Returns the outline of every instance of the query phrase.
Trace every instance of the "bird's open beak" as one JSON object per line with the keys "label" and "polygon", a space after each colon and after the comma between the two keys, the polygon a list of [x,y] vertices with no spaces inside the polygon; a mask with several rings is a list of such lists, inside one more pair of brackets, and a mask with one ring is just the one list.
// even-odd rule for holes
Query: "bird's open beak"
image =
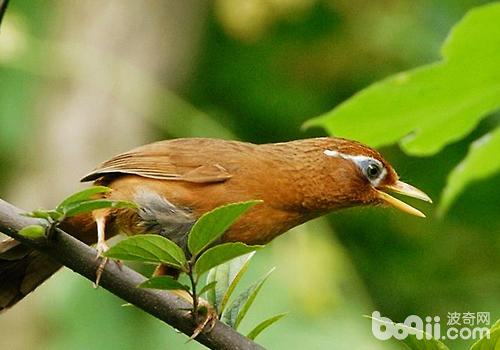
{"label": "bird's open beak", "polygon": [[431,198],[426,194],[420,190],[412,186],[401,181],[397,181],[394,185],[385,185],[381,190],[377,189],[378,195],[381,200],[390,205],[409,214],[421,217],[426,217],[422,212],[418,210],[398,199],[388,194],[383,191],[390,191],[426,201],[432,203]]}

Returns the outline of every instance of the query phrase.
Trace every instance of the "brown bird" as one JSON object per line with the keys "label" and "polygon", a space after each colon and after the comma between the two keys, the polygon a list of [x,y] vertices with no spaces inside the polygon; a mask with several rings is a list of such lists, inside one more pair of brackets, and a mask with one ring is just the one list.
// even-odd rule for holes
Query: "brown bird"
{"label": "brown bird", "polygon": [[[337,138],[318,138],[259,145],[249,143],[214,139],[192,138],[162,141],[143,146],[111,158],[82,179],[113,188],[106,198],[135,201],[141,209],[106,209],[70,218],[61,224],[61,228],[88,244],[97,243],[98,252],[106,251],[105,239],[122,232],[129,235],[153,233],[167,237],[186,249],[187,234],[195,221],[203,214],[217,207],[228,203],[258,199],[264,200],[246,213],[224,234],[222,241],[236,241],[251,244],[264,244],[295,226],[332,211],[352,206],[387,204],[413,215],[425,217],[420,211],[389,195],[387,190],[432,202],[425,193],[399,180],[395,171],[377,151],[358,142]],[[50,258],[9,239],[0,243],[0,309],[12,306],[59,269],[60,265]]]}

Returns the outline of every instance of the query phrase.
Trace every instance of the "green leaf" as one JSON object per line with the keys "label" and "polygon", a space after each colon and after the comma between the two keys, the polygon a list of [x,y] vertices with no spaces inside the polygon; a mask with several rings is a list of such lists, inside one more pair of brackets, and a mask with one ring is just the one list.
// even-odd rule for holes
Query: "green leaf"
{"label": "green leaf", "polygon": [[233,243],[224,243],[213,247],[204,252],[197,260],[194,267],[194,271],[199,275],[200,275],[207,271],[216,266],[224,263],[239,256],[243,255],[256,250],[263,246],[249,246],[243,243],[239,242]]}
{"label": "green leaf", "polygon": [[90,200],[78,202],[75,202],[65,207],[64,216],[68,217],[83,213],[90,212],[97,209],[112,208],[126,208],[124,207],[133,208],[138,208],[137,204],[129,201],[125,201],[104,199],[96,199],[94,200]]}
{"label": "green leaf", "polygon": [[75,193],[71,195],[65,199],[57,206],[56,210],[61,212],[66,211],[69,206],[75,203],[88,200],[93,196],[97,194],[110,192],[113,189],[103,186],[94,186]]}
{"label": "green leaf", "polygon": [[458,196],[465,188],[470,183],[487,177],[500,171],[500,157],[491,155],[497,155],[500,149],[500,127],[485,135],[471,144],[469,151],[466,157],[452,170],[448,176],[447,185],[443,191],[442,198],[439,209],[439,214],[444,214]]}
{"label": "green leaf", "polygon": [[255,252],[248,253],[249,254],[235,258],[210,270],[207,278],[207,282],[212,281],[217,281],[218,283],[215,289],[208,293],[207,297],[211,304],[215,306],[219,316],[223,313],[228,301],[241,278],[247,269],[253,256],[254,256]]}
{"label": "green leaf", "polygon": [[263,321],[256,326],[253,330],[249,332],[247,336],[249,339],[254,340],[260,333],[273,324],[278,321],[286,315],[286,313],[282,313],[269,318]]}
{"label": "green leaf", "polygon": [[18,232],[21,235],[25,237],[34,238],[40,238],[45,236],[45,228],[39,225],[32,225],[25,227]]}
{"label": "green leaf", "polygon": [[500,345],[500,320],[497,320],[495,324],[490,328],[489,333],[489,338],[485,334],[476,342],[471,346],[470,350],[497,350]]}
{"label": "green leaf", "polygon": [[452,30],[442,46],[442,61],[397,74],[374,84],[363,90],[324,115],[307,121],[304,127],[319,126],[325,128],[329,134],[357,140],[375,147],[391,144],[400,141],[401,146],[408,154],[419,155],[428,155],[436,153],[448,144],[462,138],[475,128],[479,120],[500,107],[500,4],[496,2],[472,9],[466,15]]}
{"label": "green leaf", "polygon": [[210,291],[214,290],[217,284],[217,281],[213,281],[211,282],[206,284],[198,293],[200,295],[201,295]]}
{"label": "green leaf", "polygon": [[188,248],[193,256],[197,256],[200,252],[206,248],[218,238],[244,213],[256,204],[263,201],[254,200],[245,202],[234,203],[219,207],[201,216],[194,225],[188,237]]}
{"label": "green leaf", "polygon": [[254,283],[246,290],[239,295],[231,304],[229,308],[223,315],[222,320],[227,324],[236,329],[244,318],[255,299],[260,290],[265,282],[269,276],[274,270],[273,267],[266,275],[259,280]]}
{"label": "green leaf", "polygon": [[433,338],[428,334],[415,328],[404,325],[406,324],[390,322],[379,319],[369,316],[364,316],[374,321],[391,328],[396,326],[399,328],[406,330],[407,334],[406,338],[397,341],[404,343],[409,349],[416,350],[450,350],[447,346],[439,340]]}
{"label": "green leaf", "polygon": [[63,215],[62,213],[55,210],[51,210],[39,209],[24,215],[31,217],[44,219],[48,220],[51,219],[55,221],[58,221]]}
{"label": "green leaf", "polygon": [[[219,317],[220,318],[218,311],[217,290],[222,288],[219,285],[219,281],[217,280],[216,267],[210,270],[207,276],[206,281],[207,284],[215,282],[217,282],[217,283],[214,288],[211,289],[207,291],[205,297],[209,303],[213,306]],[[224,263],[223,265],[220,266],[224,266]]]}
{"label": "green leaf", "polygon": [[179,282],[170,276],[164,275],[166,276],[161,276],[153,277],[146,281],[140,284],[138,287],[143,288],[153,289],[170,290],[189,290],[189,287]]}
{"label": "green leaf", "polygon": [[186,259],[183,250],[173,242],[159,235],[151,234],[146,234],[144,235],[133,236],[119,242],[108,250],[104,255],[105,256],[111,258],[123,260],[137,261],[147,263],[153,263],[157,264],[161,263],[180,268],[184,266],[186,262]]}

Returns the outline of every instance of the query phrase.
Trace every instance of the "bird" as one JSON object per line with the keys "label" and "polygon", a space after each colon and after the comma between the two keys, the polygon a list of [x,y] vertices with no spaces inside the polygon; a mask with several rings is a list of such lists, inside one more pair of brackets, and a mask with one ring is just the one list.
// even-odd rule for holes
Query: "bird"
{"label": "bird", "polygon": [[[426,217],[422,212],[389,194],[393,192],[431,202],[430,197],[420,190],[400,180],[395,170],[375,149],[355,141],[332,137],[320,137],[275,143],[259,144],[230,140],[203,138],[182,138],[159,141],[136,148],[105,161],[80,180],[109,187],[112,191],[101,195],[112,200],[126,200],[135,202],[139,208],[102,209],[68,218],[60,224],[60,228],[88,244],[96,244],[98,255],[107,250],[106,239],[121,233],[129,235],[146,234],[157,234],[172,240],[187,252],[187,235],[199,216],[223,205],[251,200],[262,200],[238,219],[224,234],[219,242],[241,242],[251,245],[263,245],[292,228],[312,219],[340,209],[358,206],[383,205],[391,206],[411,215]],[[31,249],[12,239],[0,241],[0,310],[10,308],[57,271],[62,266],[49,257]]]}

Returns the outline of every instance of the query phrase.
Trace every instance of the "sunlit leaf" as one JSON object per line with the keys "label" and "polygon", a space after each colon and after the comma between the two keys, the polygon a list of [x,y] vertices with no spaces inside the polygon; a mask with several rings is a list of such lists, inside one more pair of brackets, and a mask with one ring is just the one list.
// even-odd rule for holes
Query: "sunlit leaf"
{"label": "sunlit leaf", "polygon": [[428,155],[436,153],[448,144],[462,138],[477,126],[479,120],[500,107],[500,3],[496,2],[472,9],[451,31],[442,48],[443,60],[395,75],[374,84],[358,93],[328,113],[308,121],[305,127],[318,126],[323,127],[332,135],[358,140],[375,147],[399,142],[407,153],[417,155]]}
{"label": "sunlit leaf", "polygon": [[181,267],[185,265],[186,259],[183,250],[173,242],[159,235],[151,234],[133,236],[119,242],[103,254],[107,257],[123,260],[137,261],[147,263],[162,263],[176,267]]}
{"label": "sunlit leaf", "polygon": [[37,238],[44,237],[45,235],[45,228],[39,225],[31,225],[26,227],[25,227],[18,232],[21,235],[25,237],[33,238]]}
{"label": "sunlit leaf", "polygon": [[450,173],[448,177],[447,184],[443,192],[439,210],[439,214],[444,214],[458,196],[465,188],[470,183],[487,177],[500,171],[500,158],[498,154],[500,151],[500,126],[491,133],[487,134],[471,144],[468,154]]}
{"label": "sunlit leaf", "polygon": [[24,214],[27,216],[31,217],[44,219],[48,220],[51,219],[55,221],[59,220],[63,215],[62,213],[55,210],[38,209],[30,213]]}
{"label": "sunlit leaf", "polygon": [[490,328],[489,333],[489,338],[486,333],[483,333],[483,336],[476,342],[471,346],[470,350],[497,350],[500,346],[500,320],[497,320],[495,324]]}
{"label": "sunlit leaf", "polygon": [[208,283],[197,293],[200,295],[201,295],[208,292],[213,291],[217,284],[217,281],[213,281]]}
{"label": "sunlit leaf", "polygon": [[249,332],[247,336],[248,338],[253,340],[263,331],[270,326],[278,321],[286,315],[286,313],[282,313],[284,314],[279,314],[271,317],[265,320],[260,323],[253,329]]}
{"label": "sunlit leaf", "polygon": [[257,295],[265,282],[269,276],[274,270],[274,267],[263,277],[259,280],[254,283],[247,289],[238,296],[231,304],[227,310],[223,313],[222,319],[225,323],[236,329],[244,318],[254,301]]}
{"label": "sunlit leaf", "polygon": [[209,300],[216,308],[219,316],[223,313],[228,301],[241,278],[247,269],[255,252],[253,252],[246,255],[235,258],[210,270],[207,277],[207,281],[215,280],[219,282],[216,287],[209,296]]}
{"label": "sunlit leaf", "polygon": [[234,258],[248,253],[257,250],[263,246],[250,246],[240,242],[236,242],[234,243],[224,243],[213,247],[204,252],[197,260],[194,267],[194,271],[199,275],[200,275],[214,267],[224,263]]}
{"label": "sunlit leaf", "polygon": [[83,201],[89,200],[93,196],[97,194],[110,192],[112,189],[108,187],[102,186],[94,186],[75,193],[71,195],[65,199],[57,206],[56,211],[64,211],[72,204]]}
{"label": "sunlit leaf", "polygon": [[[255,252],[250,253],[250,254],[239,257],[227,262],[226,264],[219,266],[215,268],[217,279],[220,278],[224,281],[226,285],[223,291],[218,288],[215,289],[217,301],[219,316],[223,313],[230,298],[239,282],[245,273]],[[226,266],[226,269],[221,269],[219,274],[219,268],[223,267]]]}
{"label": "sunlit leaf", "polygon": [[246,202],[234,203],[219,207],[205,214],[198,219],[194,225],[188,237],[188,250],[195,256],[197,255],[206,248],[218,238],[244,213],[260,201],[248,201]]}
{"label": "sunlit leaf", "polygon": [[[209,283],[218,282],[215,286],[215,287],[207,291],[205,297],[209,303],[213,306],[217,313],[217,311],[219,302],[217,300],[217,289],[221,288],[221,287],[217,286],[219,285],[219,281],[217,280],[217,276],[216,271],[217,267],[210,269],[206,277],[206,281],[207,285]],[[226,281],[222,281],[223,286],[224,285]],[[221,267],[222,267],[226,264],[222,264]],[[222,287],[224,289],[226,288]]]}
{"label": "sunlit leaf", "polygon": [[125,201],[104,199],[97,199],[93,200],[90,200],[78,202],[73,203],[67,206],[64,213],[66,217],[68,217],[92,211],[97,209],[112,208],[138,208],[137,204],[129,201]]}
{"label": "sunlit leaf", "polygon": [[395,323],[375,318],[370,316],[365,316],[373,321],[390,328],[397,327],[407,332],[407,336],[400,340],[398,338],[397,340],[406,345],[409,349],[414,350],[450,350],[447,346],[439,340],[431,337],[429,334],[415,328],[404,325],[406,324],[399,323],[396,325]]}
{"label": "sunlit leaf", "polygon": [[168,290],[189,290],[189,287],[179,282],[170,276],[156,276],[158,277],[153,277],[146,281],[140,284],[138,287],[143,288],[155,289]]}

